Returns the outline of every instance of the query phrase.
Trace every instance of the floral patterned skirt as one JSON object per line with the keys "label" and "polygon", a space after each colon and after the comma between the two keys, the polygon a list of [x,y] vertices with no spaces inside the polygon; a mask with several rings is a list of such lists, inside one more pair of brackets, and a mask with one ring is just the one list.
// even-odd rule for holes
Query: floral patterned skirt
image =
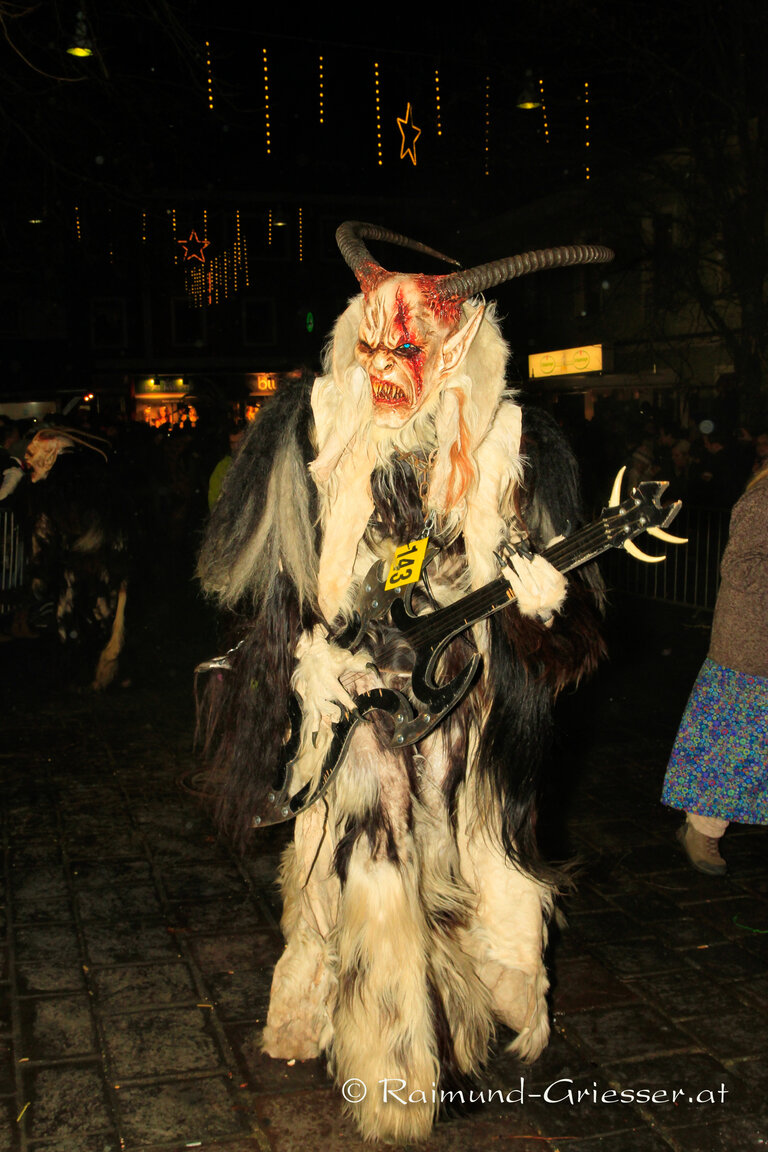
{"label": "floral patterned skirt", "polygon": [[704,663],[692,691],[678,731],[665,778],[662,800],[669,807],[749,824],[768,824],[768,678],[747,675],[721,666],[708,659]]}

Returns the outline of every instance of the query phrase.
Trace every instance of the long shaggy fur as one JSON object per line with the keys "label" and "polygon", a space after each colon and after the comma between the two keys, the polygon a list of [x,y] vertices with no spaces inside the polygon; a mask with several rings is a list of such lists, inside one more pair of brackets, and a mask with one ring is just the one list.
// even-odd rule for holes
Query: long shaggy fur
{"label": "long shaggy fur", "polygon": [[[549,1036],[543,952],[554,890],[562,878],[540,860],[535,834],[537,786],[550,741],[552,697],[592,668],[599,653],[590,583],[571,576],[565,605],[550,629],[511,608],[474,627],[450,646],[438,675],[449,679],[478,651],[485,671],[471,694],[415,751],[389,748],[387,720],[365,721],[352,735],[345,761],[323,801],[297,819],[294,844],[285,855],[282,873],[286,949],[275,970],[263,1048],[277,1058],[305,1058],[324,1051],[338,1084],[353,1076],[366,1082],[367,1098],[349,1108],[367,1138],[404,1142],[426,1138],[438,1112],[433,1091],[462,1085],[482,1071],[497,1020],[518,1031],[513,1050],[523,1059],[535,1059]],[[320,772],[331,733],[328,720],[347,699],[380,684],[406,691],[413,655],[384,620],[370,626],[361,650],[351,654],[334,641],[352,618],[357,588],[374,560],[390,558],[396,544],[421,536],[428,515],[440,550],[413,599],[417,611],[433,610],[496,578],[495,548],[510,535],[527,533],[537,548],[577,526],[579,515],[573,460],[553,423],[535,411],[526,419],[503,381],[507,350],[489,306],[464,362],[442,382],[403,429],[382,428],[374,422],[370,386],[354,355],[363,304],[357,297],[339,319],[309,404],[308,380],[282,390],[241,449],[211,522],[198,570],[208,593],[242,614],[241,643],[209,693],[214,768],[226,778],[219,816],[242,835],[271,784],[285,729],[285,701],[293,685],[303,699],[302,741],[293,788]],[[423,1103],[382,1102],[381,1082],[387,1078],[423,1095]],[[464,321],[470,324],[479,304],[464,304]]]}

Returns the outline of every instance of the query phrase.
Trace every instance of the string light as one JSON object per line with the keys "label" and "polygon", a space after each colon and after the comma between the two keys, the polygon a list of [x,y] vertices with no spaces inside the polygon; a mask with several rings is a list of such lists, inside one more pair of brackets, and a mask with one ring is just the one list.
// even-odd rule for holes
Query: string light
{"label": "string light", "polygon": [[486,75],[485,82],[485,113],[484,136],[484,151],[485,155],[484,162],[484,172],[485,176],[489,176],[489,150],[490,128],[490,77]]}
{"label": "string light", "polygon": [[[249,281],[245,240],[242,232],[240,212],[235,210],[235,237],[232,247],[223,251],[206,263],[199,262],[185,267],[185,285],[187,293],[194,305],[201,307],[206,303],[210,305],[216,304],[237,293],[243,283],[248,287]],[[207,210],[204,214],[205,225],[207,229]]]}
{"label": "string light", "polygon": [[378,63],[374,62],[374,81],[375,95],[376,117],[376,127],[378,166],[383,166],[382,149],[381,122],[380,94],[379,79],[379,70]]}
{"label": "string light", "polygon": [[439,83],[439,70],[435,69],[435,90],[436,112],[436,123],[437,137],[441,136],[442,131],[441,120],[440,86]]}
{"label": "string light", "polygon": [[318,65],[319,69],[319,122],[322,126],[324,122],[324,81],[323,56],[319,56],[319,61]]}
{"label": "string light", "polygon": [[272,244],[272,234],[273,218],[273,214],[271,208],[268,211],[267,236],[267,243],[270,248]]}
{"label": "string light", "polygon": [[142,211],[142,215],[141,238],[142,244],[147,244],[147,215],[146,211]]}
{"label": "string light", "polygon": [[238,288],[238,271],[242,258],[241,233],[240,211],[236,209],[235,216],[235,227],[236,231],[235,246],[235,259],[233,265],[233,273],[234,291],[237,292]]}
{"label": "string light", "polygon": [[[585,90],[584,97],[586,109],[585,118],[585,149],[589,149],[590,145],[589,134],[589,85],[586,81],[584,85]],[[590,178],[589,153],[587,151],[585,162],[585,178],[588,182]]]}
{"label": "string light", "polygon": [[210,49],[210,45],[207,40],[205,43],[206,53],[207,83],[207,97],[209,110],[213,111],[214,106],[213,89],[212,70]]}
{"label": "string light", "polygon": [[203,239],[206,240],[208,239],[207,230],[207,209],[203,209]]}
{"label": "string light", "polygon": [[177,227],[176,212],[175,208],[171,208],[171,217],[172,233],[174,245],[174,263],[178,263],[179,256],[179,252],[177,238]]}
{"label": "string light", "polygon": [[298,213],[298,258],[299,262],[303,262],[303,217],[302,208],[299,206]]}
{"label": "string light", "polygon": [[75,218],[75,228],[76,236],[78,243],[82,242],[81,222],[80,218],[79,207],[75,206],[74,210]]}
{"label": "string light", "polygon": [[542,112],[544,130],[545,142],[547,145],[550,143],[546,108],[544,92],[544,86],[543,79],[539,80],[540,97]]}
{"label": "string light", "polygon": [[270,122],[269,99],[269,83],[268,58],[266,46],[263,50],[264,95],[265,101],[265,142],[267,155],[271,155],[271,139]]}

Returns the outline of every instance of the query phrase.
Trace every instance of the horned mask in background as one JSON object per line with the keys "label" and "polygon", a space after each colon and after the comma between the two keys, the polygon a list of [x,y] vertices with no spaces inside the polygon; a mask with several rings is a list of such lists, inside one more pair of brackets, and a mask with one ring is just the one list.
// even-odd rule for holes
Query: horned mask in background
{"label": "horned mask in background", "polygon": [[407,237],[371,224],[349,220],[340,226],[335,235],[342,255],[361,285],[365,301],[354,355],[367,374],[370,384],[375,424],[395,430],[404,426],[463,362],[482,322],[485,306],[479,301],[467,316],[461,305],[485,290],[519,276],[540,270],[571,265],[609,262],[614,252],[601,245],[580,245],[539,250],[505,258],[472,268],[435,276],[399,274],[387,271],[372,258],[364,239],[384,240],[456,265],[456,260]]}

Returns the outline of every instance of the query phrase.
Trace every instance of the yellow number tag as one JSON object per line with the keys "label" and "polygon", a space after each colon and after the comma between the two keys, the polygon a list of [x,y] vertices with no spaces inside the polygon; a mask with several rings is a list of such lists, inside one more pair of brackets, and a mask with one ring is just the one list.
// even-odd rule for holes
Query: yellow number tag
{"label": "yellow number tag", "polygon": [[419,540],[408,543],[397,548],[384,586],[385,590],[391,590],[417,581],[421,573],[428,543],[428,536]]}

